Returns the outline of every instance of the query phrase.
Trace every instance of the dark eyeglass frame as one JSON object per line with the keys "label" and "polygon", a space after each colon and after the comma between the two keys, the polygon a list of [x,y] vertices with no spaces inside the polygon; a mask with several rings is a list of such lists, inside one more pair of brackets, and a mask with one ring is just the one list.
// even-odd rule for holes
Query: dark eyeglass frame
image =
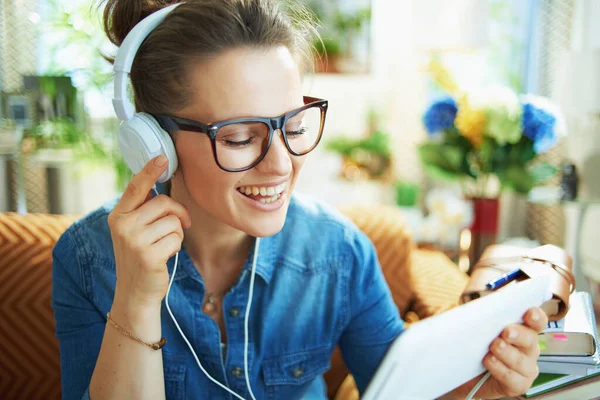
{"label": "dark eyeglass frame", "polygon": [[[324,128],[325,121],[328,104],[327,100],[307,96],[303,96],[304,106],[298,108],[276,117],[266,118],[257,117],[253,118],[243,118],[220,121],[220,122],[206,124],[198,121],[172,116],[156,114],[151,114],[157,121],[162,128],[167,131],[181,130],[202,133],[208,135],[211,140],[212,149],[215,161],[220,168],[228,172],[240,172],[248,170],[259,164],[265,157],[270,147],[275,130],[281,130],[285,145],[288,151],[295,156],[301,156],[307,154],[317,146],[321,139]],[[249,166],[237,169],[233,169],[222,166],[218,160],[216,142],[217,131],[224,126],[239,123],[248,123],[251,122],[258,122],[263,123],[270,128],[269,136],[267,144],[260,157]],[[287,134],[285,128],[287,121],[292,117],[305,110],[313,107],[320,109],[321,113],[320,118],[320,129],[316,142],[307,150],[300,153],[293,151],[288,141]]]}

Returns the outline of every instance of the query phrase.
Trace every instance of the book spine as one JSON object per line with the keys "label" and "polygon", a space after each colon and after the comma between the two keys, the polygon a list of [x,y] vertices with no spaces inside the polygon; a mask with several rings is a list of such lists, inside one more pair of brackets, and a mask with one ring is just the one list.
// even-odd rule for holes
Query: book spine
{"label": "book spine", "polygon": [[594,357],[600,357],[600,344],[598,338],[598,334],[597,323],[595,318],[595,314],[593,308],[593,302],[592,298],[590,294],[586,292],[582,292],[583,300],[585,307],[588,319],[591,322],[593,331],[593,337],[596,349]]}
{"label": "book spine", "polygon": [[540,373],[564,374],[575,375],[587,375],[588,369],[591,365],[570,363],[550,362],[538,361],[538,365]]}

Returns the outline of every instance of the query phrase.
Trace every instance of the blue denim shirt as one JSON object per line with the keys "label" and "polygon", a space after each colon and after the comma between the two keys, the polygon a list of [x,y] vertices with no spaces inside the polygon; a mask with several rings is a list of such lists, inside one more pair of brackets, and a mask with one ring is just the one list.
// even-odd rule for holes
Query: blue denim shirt
{"label": "blue denim shirt", "polygon": [[[261,239],[257,263],[253,300],[249,323],[249,378],[256,399],[326,399],[326,390],[322,374],[328,370],[333,350],[338,345],[360,391],[364,390],[389,345],[403,331],[403,324],[381,271],[373,245],[363,233],[336,210],[307,197],[293,195],[283,229],[273,236]],[[115,199],[72,225],[60,238],[53,251],[52,303],[60,347],[63,399],[89,399],[89,384],[99,352],[106,324],[106,313],[111,310],[116,281],[114,252],[106,217],[119,199]],[[205,288],[202,278],[183,247],[169,299],[170,307],[204,367],[213,377],[247,399],[251,399],[244,378],[244,315],[248,298],[253,249],[238,279],[223,301],[227,348],[224,360],[220,348],[220,331],[216,323],[201,311]],[[163,301],[161,318],[162,332],[168,343],[162,348],[166,399],[233,399],[230,394],[210,381],[199,368],[167,311]],[[171,277],[175,257],[166,264]]]}

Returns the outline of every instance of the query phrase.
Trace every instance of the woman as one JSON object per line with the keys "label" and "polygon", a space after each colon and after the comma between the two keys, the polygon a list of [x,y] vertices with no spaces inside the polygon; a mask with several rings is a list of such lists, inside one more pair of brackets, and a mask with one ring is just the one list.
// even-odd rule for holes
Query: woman
{"label": "woman", "polygon": [[[139,398],[233,398],[229,390],[244,399],[325,399],[323,376],[335,345],[339,345],[360,391],[364,390],[390,343],[402,332],[403,325],[380,270],[372,244],[358,229],[335,211],[311,199],[291,195],[306,156],[321,136],[325,101],[302,97],[301,72],[311,25],[291,17],[269,0],[192,0],[175,8],[149,36],[136,54],[131,73],[137,111],[145,111],[169,126],[179,161],[177,171],[160,195],[152,197],[150,190],[168,165],[163,155],[148,163],[133,179],[120,199],[95,211],[68,229],[54,248],[53,299],[60,348],[64,398],[120,399]],[[537,374],[537,332],[545,326],[546,316],[536,308],[525,317],[526,324],[509,327],[494,344],[484,363],[493,376],[479,391],[477,397],[492,398],[525,392]],[[108,0],[105,11],[105,28],[110,39],[118,45],[142,18],[167,5],[168,1]],[[225,123],[214,139],[197,131],[203,123],[253,117],[266,119],[243,124]],[[315,127],[294,116],[305,103],[317,115]],[[194,356],[162,303],[169,288],[169,306],[193,350]],[[463,398],[476,383],[474,379],[445,397]],[[171,289],[168,281],[174,271],[174,257],[179,260]],[[253,300],[250,314],[245,316],[248,300]]]}

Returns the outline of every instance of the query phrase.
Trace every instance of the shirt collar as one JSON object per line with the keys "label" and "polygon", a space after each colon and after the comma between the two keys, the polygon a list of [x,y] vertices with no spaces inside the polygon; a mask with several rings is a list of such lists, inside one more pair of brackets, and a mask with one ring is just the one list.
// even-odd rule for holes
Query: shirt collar
{"label": "shirt collar", "polygon": [[[260,238],[256,268],[256,274],[262,277],[265,282],[269,285],[274,271],[275,252],[273,250],[273,237]],[[251,273],[255,248],[255,244],[253,244],[249,256],[246,261],[244,269]]]}

